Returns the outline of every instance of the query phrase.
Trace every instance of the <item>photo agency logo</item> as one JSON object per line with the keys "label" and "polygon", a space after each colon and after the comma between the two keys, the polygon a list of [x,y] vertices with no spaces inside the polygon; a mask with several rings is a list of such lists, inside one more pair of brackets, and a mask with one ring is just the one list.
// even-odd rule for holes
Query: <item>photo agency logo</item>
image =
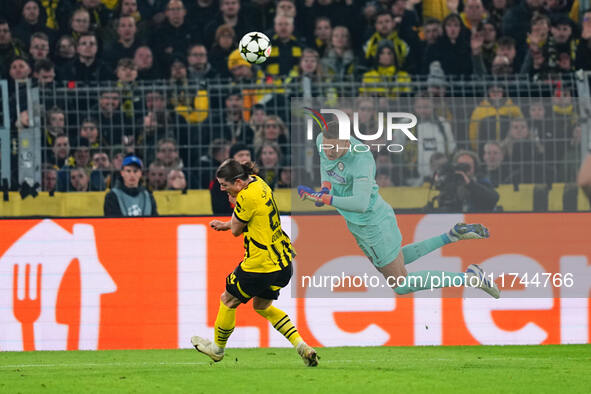
{"label": "photo agency logo", "polygon": [[[319,151],[326,149],[346,149],[357,152],[386,150],[392,153],[403,152],[404,146],[397,143],[393,143],[394,133],[398,131],[403,133],[405,137],[412,141],[417,141],[417,137],[409,130],[417,125],[418,119],[413,113],[399,112],[377,112],[377,131],[373,132],[365,129],[362,133],[359,129],[359,116],[358,112],[353,112],[353,122],[352,126],[350,117],[346,112],[336,109],[321,109],[318,111],[308,107],[304,107],[304,113],[306,117],[306,139],[310,141],[314,139],[313,126],[315,122],[322,132],[328,129],[328,124],[323,114],[331,114],[336,117],[338,124],[338,140],[350,140],[352,131],[355,138],[362,142],[362,144],[351,144],[346,148],[337,145],[324,143],[319,145]],[[386,143],[381,142],[385,132]]]}

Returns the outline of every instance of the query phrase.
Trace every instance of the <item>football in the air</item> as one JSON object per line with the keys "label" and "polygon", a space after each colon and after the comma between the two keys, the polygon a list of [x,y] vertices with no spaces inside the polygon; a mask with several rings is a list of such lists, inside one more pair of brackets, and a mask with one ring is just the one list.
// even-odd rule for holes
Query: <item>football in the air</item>
{"label": "football in the air", "polygon": [[270,39],[265,34],[258,32],[250,32],[243,36],[239,43],[239,51],[243,59],[250,63],[260,64],[265,62],[271,53],[271,46]]}

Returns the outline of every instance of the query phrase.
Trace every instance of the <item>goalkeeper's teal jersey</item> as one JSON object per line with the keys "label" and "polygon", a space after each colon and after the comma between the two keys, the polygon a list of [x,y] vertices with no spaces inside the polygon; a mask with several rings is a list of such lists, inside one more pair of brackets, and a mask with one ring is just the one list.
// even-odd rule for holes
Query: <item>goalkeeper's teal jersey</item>
{"label": "goalkeeper's teal jersey", "polygon": [[360,141],[352,137],[350,138],[351,149],[338,159],[330,161],[320,147],[322,143],[322,134],[318,134],[316,141],[320,157],[321,181],[329,181],[332,185],[331,195],[333,195],[333,205],[342,216],[349,222],[362,225],[366,224],[377,223],[387,216],[392,216],[393,212],[392,207],[382,199],[379,193],[379,188],[375,180],[376,167],[374,158],[370,151],[365,152],[366,146],[358,152],[354,150],[354,145],[363,145]]}

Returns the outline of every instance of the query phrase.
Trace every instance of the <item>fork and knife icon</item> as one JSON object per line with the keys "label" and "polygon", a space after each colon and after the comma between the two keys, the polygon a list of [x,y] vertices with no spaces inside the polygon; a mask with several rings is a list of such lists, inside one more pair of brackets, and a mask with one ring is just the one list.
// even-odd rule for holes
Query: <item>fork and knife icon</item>
{"label": "fork and knife icon", "polygon": [[31,264],[26,264],[24,272],[24,294],[23,298],[18,298],[19,290],[19,265],[15,264],[13,270],[13,312],[15,317],[20,323],[22,327],[23,350],[28,351],[35,350],[35,344],[34,325],[41,313],[42,276],[42,264],[37,264],[35,276],[36,284],[33,298],[33,292],[31,288]]}

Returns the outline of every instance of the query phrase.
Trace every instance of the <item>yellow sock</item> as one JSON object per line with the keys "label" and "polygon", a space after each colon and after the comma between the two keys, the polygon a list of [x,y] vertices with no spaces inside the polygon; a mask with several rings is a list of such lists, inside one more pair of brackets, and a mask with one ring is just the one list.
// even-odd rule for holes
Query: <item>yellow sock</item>
{"label": "yellow sock", "polygon": [[254,310],[259,314],[268,320],[273,326],[273,327],[288,339],[295,348],[299,343],[303,341],[297,330],[295,326],[291,321],[288,315],[283,311],[271,305],[269,308],[262,310]]}
{"label": "yellow sock", "polygon": [[217,346],[221,348],[225,347],[228,339],[232,333],[234,329],[235,325],[235,321],[236,309],[228,308],[224,303],[220,301],[220,305],[214,327],[214,340]]}

